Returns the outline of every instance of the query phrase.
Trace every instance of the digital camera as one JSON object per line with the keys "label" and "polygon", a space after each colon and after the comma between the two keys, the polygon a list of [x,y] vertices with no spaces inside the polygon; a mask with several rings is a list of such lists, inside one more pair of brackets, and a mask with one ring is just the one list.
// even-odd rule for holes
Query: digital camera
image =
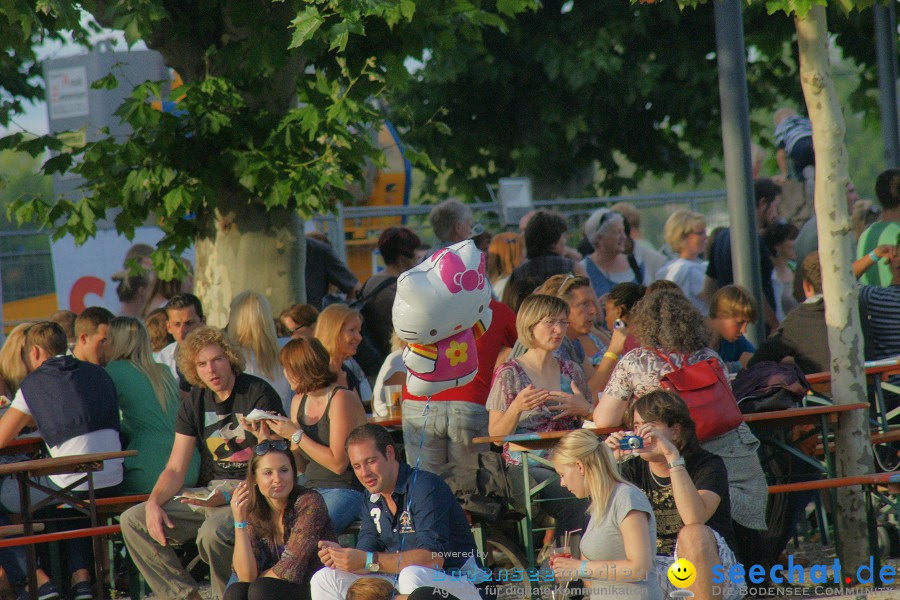
{"label": "digital camera", "polygon": [[620,450],[633,450],[640,449],[644,446],[642,437],[633,435],[623,437],[620,441]]}

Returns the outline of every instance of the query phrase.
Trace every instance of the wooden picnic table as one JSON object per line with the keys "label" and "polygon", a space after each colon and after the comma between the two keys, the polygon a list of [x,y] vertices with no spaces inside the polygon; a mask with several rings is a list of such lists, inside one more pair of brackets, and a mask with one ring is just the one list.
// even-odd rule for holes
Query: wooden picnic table
{"label": "wooden picnic table", "polygon": [[400,427],[402,426],[402,415],[388,416],[383,416],[367,415],[368,423],[380,425],[388,429]]}
{"label": "wooden picnic table", "polygon": [[[573,430],[564,430],[562,431],[517,433],[504,436],[489,436],[477,437],[472,440],[473,444],[482,444],[489,443],[499,445],[509,443],[511,450],[519,451],[540,450],[552,447],[560,439]],[[598,435],[606,435],[613,432],[623,430],[623,427],[591,428],[585,428]]]}
{"label": "wooden picnic table", "polygon": [[0,455],[9,455],[24,454],[33,455],[39,453],[44,447],[44,439],[38,435],[32,435],[30,436],[21,436],[12,440],[5,446],[0,449]]}
{"label": "wooden picnic table", "polygon": [[[93,477],[94,473],[103,469],[104,461],[138,455],[136,450],[120,451],[35,459],[0,465],[0,477],[7,476],[15,477],[18,482],[24,534],[26,537],[34,534],[33,513],[53,503],[63,503],[89,516],[92,528],[96,528],[98,524]],[[51,488],[40,483],[37,478],[51,475],[80,473],[84,475],[72,484],[60,490]],[[37,600],[36,558],[34,545],[30,544],[26,550],[28,586],[32,600]],[[95,591],[98,598],[103,598],[102,560],[95,560]],[[32,506],[30,492],[33,487],[49,496]],[[88,497],[85,501],[73,494],[74,488],[84,484],[88,483]],[[99,538],[92,538],[95,557],[99,557],[101,553]]]}

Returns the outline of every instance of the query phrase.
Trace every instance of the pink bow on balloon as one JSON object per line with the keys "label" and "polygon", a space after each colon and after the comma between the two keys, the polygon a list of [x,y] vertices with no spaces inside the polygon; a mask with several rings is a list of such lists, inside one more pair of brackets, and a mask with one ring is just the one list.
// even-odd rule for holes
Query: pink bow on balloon
{"label": "pink bow on balloon", "polygon": [[472,291],[476,289],[483,289],[485,282],[484,272],[485,268],[485,256],[481,254],[478,269],[468,269],[457,253],[444,249],[434,255],[432,260],[438,262],[438,268],[442,280],[450,292],[455,294],[461,291]]}

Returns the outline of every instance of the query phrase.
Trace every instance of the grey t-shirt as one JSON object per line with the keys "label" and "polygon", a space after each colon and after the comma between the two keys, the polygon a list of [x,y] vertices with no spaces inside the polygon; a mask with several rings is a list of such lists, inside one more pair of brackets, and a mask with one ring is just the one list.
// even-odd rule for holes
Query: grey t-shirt
{"label": "grey t-shirt", "polygon": [[[623,537],[620,529],[621,523],[631,510],[636,510],[648,514],[648,546],[653,553],[656,546],[656,525],[652,507],[643,492],[633,485],[620,482],[613,490],[608,501],[606,509],[601,519],[591,518],[586,531],[581,540],[580,547],[582,559],[594,561],[606,561],[623,560],[627,558]],[[600,579],[590,578],[585,580],[585,587],[591,586],[591,599],[614,597],[645,600],[661,600],[663,595],[656,578],[652,574],[643,581],[634,583],[606,582],[605,578],[613,579],[614,572],[610,569],[590,574]]]}

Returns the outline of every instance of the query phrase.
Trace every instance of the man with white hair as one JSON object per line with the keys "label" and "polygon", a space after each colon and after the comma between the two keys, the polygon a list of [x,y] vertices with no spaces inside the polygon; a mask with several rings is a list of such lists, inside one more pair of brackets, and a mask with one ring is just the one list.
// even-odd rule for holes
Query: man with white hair
{"label": "man with white hair", "polygon": [[436,250],[471,238],[473,230],[473,214],[470,208],[458,200],[454,199],[448,199],[434,206],[429,215],[429,220],[437,240]]}

